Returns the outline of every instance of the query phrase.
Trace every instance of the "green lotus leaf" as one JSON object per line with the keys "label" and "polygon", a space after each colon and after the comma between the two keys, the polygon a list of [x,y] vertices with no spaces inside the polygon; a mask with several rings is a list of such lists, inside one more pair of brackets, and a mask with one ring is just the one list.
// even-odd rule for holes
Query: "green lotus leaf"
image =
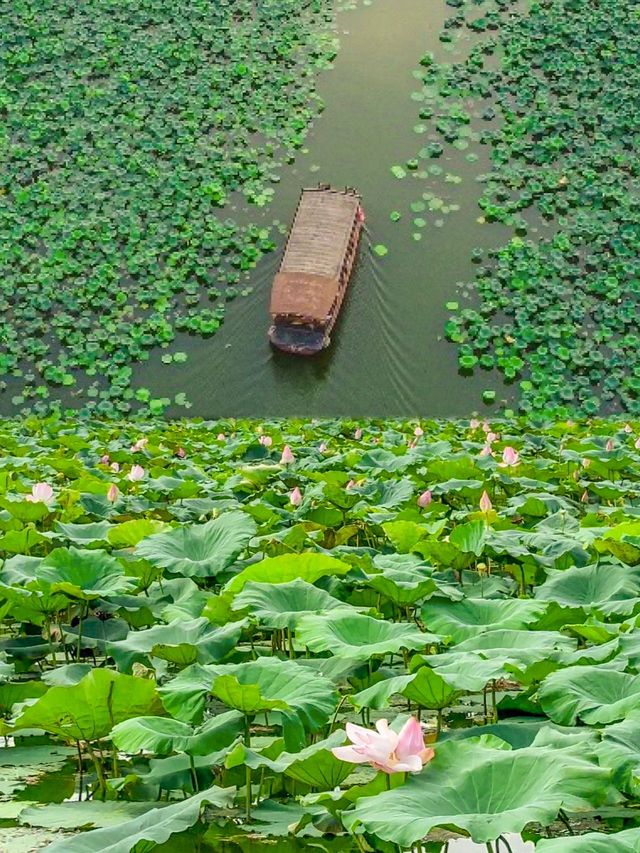
{"label": "green lotus leaf", "polygon": [[394,623],[376,619],[362,614],[353,614],[347,611],[338,610],[320,616],[305,616],[298,623],[296,631],[296,640],[314,652],[329,652],[335,656],[356,660],[367,660],[374,655],[398,653],[403,649],[420,649],[431,643],[438,643],[438,638],[433,635],[424,633],[416,626],[404,623]]}
{"label": "green lotus leaf", "polygon": [[484,632],[499,629],[523,629],[540,618],[547,609],[547,604],[541,601],[518,599],[480,599],[468,598],[458,602],[431,600],[424,603],[421,609],[421,618],[426,627],[436,633],[452,638],[453,643],[460,643]]}
{"label": "green lotus leaf", "polygon": [[283,584],[299,579],[311,584],[315,583],[319,578],[329,575],[344,575],[352,568],[346,563],[334,557],[316,553],[303,553],[299,554],[286,554],[279,556],[265,559],[246,568],[228,582],[225,587],[228,592],[239,593],[249,581],[260,583]]}
{"label": "green lotus leaf", "polygon": [[105,544],[108,540],[108,534],[112,525],[106,521],[102,521],[84,524],[64,523],[58,520],[55,525],[55,529],[62,537],[72,542],[76,545],[89,546],[96,543]]}
{"label": "green lotus leaf", "polygon": [[107,534],[107,538],[110,544],[117,548],[133,548],[142,540],[155,534],[166,531],[169,527],[166,523],[153,519],[139,518],[123,522],[117,525],[110,525]]}
{"label": "green lotus leaf", "polygon": [[218,808],[228,808],[232,805],[236,788],[220,788],[214,786],[183,801],[148,811],[142,816],[121,823],[117,825],[94,830],[71,837],[66,836],[45,848],[50,853],[129,853],[134,849],[151,849],[151,845],[162,844],[175,834],[185,831],[195,824],[199,818],[203,805],[210,804]]}
{"label": "green lotus leaf", "polygon": [[293,629],[300,618],[307,614],[317,614],[336,609],[351,609],[347,604],[335,598],[325,591],[300,579],[286,583],[276,584],[248,582],[233,601],[233,610],[247,610],[266,627],[279,629],[286,628]]}
{"label": "green lotus leaf", "polygon": [[536,846],[536,853],[640,853],[640,828],[635,828],[609,834],[592,832],[579,836],[550,839],[542,839]]}
{"label": "green lotus leaf", "polygon": [[601,666],[572,666],[553,673],[545,678],[538,692],[538,698],[541,706],[550,719],[561,725],[574,725],[578,719],[590,725],[611,723],[622,719],[631,712],[640,708],[640,677]]}
{"label": "green lotus leaf", "polygon": [[623,616],[628,615],[640,601],[640,568],[633,569],[617,564],[602,563],[583,566],[577,566],[560,571],[548,570],[546,582],[538,587],[535,592],[536,598],[546,601],[554,601],[563,606],[583,608],[587,613],[598,611],[607,615],[617,614]]}
{"label": "green lotus leaf", "polygon": [[187,666],[196,662],[204,664],[221,661],[236,647],[245,625],[244,621],[234,622],[219,628],[213,626],[205,616],[189,620],[180,619],[165,625],[159,624],[142,631],[130,631],[126,639],[110,643],[107,648],[108,654],[112,656],[121,671],[130,672],[135,661],[149,664],[149,657],[154,657],[169,661],[181,667]]}
{"label": "green lotus leaf", "polygon": [[413,570],[391,569],[385,569],[381,574],[368,575],[368,585],[400,607],[406,607],[428,596],[437,589],[437,584],[430,576],[431,569],[425,569],[423,573],[418,569]]}
{"label": "green lotus leaf", "polygon": [[218,715],[196,728],[175,719],[164,717],[141,716],[126,720],[116,725],[111,734],[112,740],[119,750],[134,753],[144,750],[159,754],[169,754],[173,752],[182,752],[192,755],[206,755],[230,745],[244,729],[243,717],[238,711],[233,710]]}
{"label": "green lotus leaf", "polygon": [[91,801],[52,803],[44,805],[27,806],[20,811],[19,819],[20,824],[51,829],[87,829],[116,826],[141,816],[153,809],[158,809],[158,805],[153,802]]}
{"label": "green lotus leaf", "polygon": [[448,741],[436,747],[436,757],[420,774],[412,775],[402,787],[379,795],[360,799],[352,811],[343,812],[342,819],[348,830],[352,831],[359,827],[381,839],[408,847],[421,839],[435,827],[445,827],[468,833],[476,843],[491,841],[506,833],[519,833],[527,823],[534,822],[547,825],[554,821],[561,808],[576,811],[592,808],[605,801],[610,792],[609,773],[571,750],[527,747],[517,750],[499,748],[492,742],[483,744],[474,739],[463,741]]}
{"label": "green lotus leaf", "polygon": [[13,723],[16,730],[28,728],[41,729],[69,741],[92,741],[106,736],[117,723],[135,716],[164,713],[153,682],[103,669],[94,669],[74,685],[52,687],[34,703],[24,708]]}
{"label": "green lotus leaf", "polygon": [[36,579],[50,585],[52,592],[61,592],[71,597],[88,601],[93,599],[116,595],[132,588],[132,582],[125,577],[124,568],[118,560],[101,550],[83,550],[73,547],[69,548],[56,548],[36,567]]}
{"label": "green lotus leaf", "polygon": [[170,572],[188,577],[213,577],[231,566],[256,532],[255,522],[245,513],[237,511],[225,512],[217,518],[204,524],[186,525],[166,532],[152,535],[140,541],[136,548],[136,554],[146,559],[154,565],[165,569]]}

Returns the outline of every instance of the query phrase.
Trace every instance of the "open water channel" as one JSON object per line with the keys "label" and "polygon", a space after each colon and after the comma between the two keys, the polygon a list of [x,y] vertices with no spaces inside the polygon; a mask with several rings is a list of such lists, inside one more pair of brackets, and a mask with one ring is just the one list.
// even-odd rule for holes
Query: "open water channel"
{"label": "open water channel", "polygon": [[[513,389],[501,389],[498,377],[480,371],[470,378],[458,373],[456,347],[443,339],[443,328],[449,313],[444,303],[469,299],[456,283],[473,280],[475,268],[470,258],[473,247],[502,244],[508,232],[500,226],[479,224],[477,176],[488,169],[488,149],[473,141],[466,152],[449,147],[437,162],[443,174],[421,179],[411,172],[401,181],[390,172],[394,164],[403,165],[435,137],[428,127],[418,136],[420,104],[410,96],[423,85],[415,77],[420,57],[430,50],[436,58],[451,62],[457,53],[448,53],[438,37],[450,9],[442,0],[377,0],[337,14],[337,33],[342,44],[333,68],[321,73],[318,90],[326,106],[309,133],[306,152],[284,169],[271,206],[250,212],[251,221],[291,223],[301,187],[323,182],[357,187],[363,195],[367,224],[358,266],[330,348],[316,358],[306,359],[274,352],[267,341],[269,291],[281,257],[285,236],[279,236],[278,250],[263,259],[249,277],[252,293],[229,304],[223,326],[210,340],[180,335],[175,346],[190,355],[186,365],[164,366],[158,357],[136,368],[136,383],[149,387],[155,395],[170,397],[183,390],[192,404],[191,414],[203,416],[408,416],[462,416],[482,407],[482,389],[498,388],[498,398],[513,398]],[[426,212],[427,225],[415,228],[410,204],[428,191],[457,208],[442,218]],[[389,253],[381,259],[371,249],[384,243]],[[459,41],[457,51],[467,51],[473,35]],[[462,179],[456,184],[445,181],[447,171]],[[389,220],[393,209],[403,214],[399,222]],[[230,213],[243,219],[244,211]]]}

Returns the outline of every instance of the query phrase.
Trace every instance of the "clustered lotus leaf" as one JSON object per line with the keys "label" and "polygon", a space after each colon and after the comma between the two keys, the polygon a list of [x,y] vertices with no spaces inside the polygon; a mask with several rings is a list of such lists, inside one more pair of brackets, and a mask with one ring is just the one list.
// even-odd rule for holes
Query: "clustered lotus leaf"
{"label": "clustered lotus leaf", "polygon": [[[1,790],[14,799],[1,811],[23,827],[100,828],[78,835],[87,850],[129,851],[137,841],[158,842],[191,827],[205,810],[216,839],[251,838],[253,843],[279,834],[294,847],[299,833],[337,835],[336,844],[349,845],[348,829],[374,850],[389,843],[420,844],[431,829],[453,828],[482,843],[543,824],[555,835],[557,815],[591,843],[593,824],[584,822],[584,812],[601,814],[593,843],[631,844],[640,762],[640,653],[637,508],[640,501],[640,424],[633,420],[556,421],[545,427],[522,421],[352,420],[109,422],[31,418],[0,423],[0,621],[0,733],[16,742],[0,751]],[[82,771],[81,798],[65,804],[26,805],[39,796],[31,781],[53,769],[45,757],[63,745]],[[22,499],[44,483],[55,497],[42,514],[17,509],[38,504]],[[393,770],[405,761],[391,750],[401,731],[408,731],[409,777]],[[298,507],[289,502],[295,487],[305,496]],[[127,477],[135,464],[145,471],[134,483]],[[60,776],[74,785],[72,764]],[[208,800],[213,785],[224,792]]]}

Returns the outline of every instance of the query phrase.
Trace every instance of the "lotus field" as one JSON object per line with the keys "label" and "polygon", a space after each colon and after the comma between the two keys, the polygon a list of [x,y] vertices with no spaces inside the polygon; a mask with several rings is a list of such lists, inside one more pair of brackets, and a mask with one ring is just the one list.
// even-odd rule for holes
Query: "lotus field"
{"label": "lotus field", "polygon": [[506,851],[519,834],[541,853],[626,853],[640,850],[638,766],[640,757],[640,424],[620,421],[564,422],[543,429],[512,422],[192,421],[141,424],[25,419],[0,426],[0,708],[4,745],[0,750],[0,848],[61,853],[203,850],[423,851],[445,853],[463,835],[490,851]]}

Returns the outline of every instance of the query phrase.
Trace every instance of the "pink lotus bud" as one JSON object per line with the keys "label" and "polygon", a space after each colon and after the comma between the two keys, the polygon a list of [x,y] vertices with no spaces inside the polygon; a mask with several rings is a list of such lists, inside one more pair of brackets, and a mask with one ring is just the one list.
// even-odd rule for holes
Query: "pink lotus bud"
{"label": "pink lotus bud", "polygon": [[614,449],[614,445],[612,440],[610,439],[609,439],[606,444],[605,448],[607,451],[611,451]]}
{"label": "pink lotus bud", "polygon": [[114,473],[118,473],[120,470],[120,466],[118,462],[115,462],[111,463],[110,468]]}
{"label": "pink lotus bud", "polygon": [[362,437],[363,432],[361,428],[357,428],[354,433],[354,439],[359,441]]}
{"label": "pink lotus bud", "polygon": [[281,455],[280,464],[291,464],[295,462],[295,457],[289,446],[290,445],[285,445]]}
{"label": "pink lotus bud", "polygon": [[54,501],[54,493],[52,488],[48,483],[41,482],[33,485],[31,494],[26,496],[27,501],[35,503],[43,503],[48,505]]}
{"label": "pink lotus bud", "polygon": [[110,458],[108,454],[104,454],[100,459],[100,464],[107,465],[109,464]]}
{"label": "pink lotus bud", "polygon": [[477,419],[471,419],[469,423],[469,425],[470,429],[475,430],[480,426],[480,421]]}
{"label": "pink lotus bud", "polygon": [[130,448],[131,452],[137,452],[143,449],[148,443],[148,438],[142,437],[135,442]]}
{"label": "pink lotus bud", "polygon": [[634,446],[636,449],[640,449],[640,436],[635,442]]}
{"label": "pink lotus bud", "polygon": [[506,446],[503,451],[502,457],[503,463],[507,466],[516,466],[519,462],[519,454],[514,448],[510,446]]}
{"label": "pink lotus bud", "polygon": [[632,428],[629,423],[625,424],[623,429],[626,434],[628,434],[632,432]]}
{"label": "pink lotus bud", "polygon": [[417,500],[418,505],[422,508],[426,507],[428,505],[432,502],[432,494],[430,490],[426,490],[422,493],[421,493]]}
{"label": "pink lotus bud", "polygon": [[356,481],[352,479],[349,481],[346,486],[346,490],[348,490],[353,489],[356,485]]}
{"label": "pink lotus bud", "polygon": [[417,443],[415,439],[408,444],[408,449],[413,449],[415,448]]}
{"label": "pink lotus bud", "polygon": [[109,502],[114,503],[118,500],[120,493],[116,485],[115,484],[111,484],[108,490],[107,494],[107,498]]}
{"label": "pink lotus bud", "polygon": [[485,433],[489,432],[491,429],[489,423],[485,420],[482,424],[482,428]]}
{"label": "pink lotus bud", "polygon": [[142,480],[145,475],[145,470],[142,466],[138,465],[133,465],[131,470],[127,476],[127,479],[132,482],[136,482]]}
{"label": "pink lotus bud", "polygon": [[297,507],[301,505],[303,498],[302,494],[299,488],[295,487],[291,492],[289,496],[290,503],[294,506]]}
{"label": "pink lotus bud", "polygon": [[479,457],[494,456],[493,451],[490,445],[489,444],[485,444],[481,450],[479,455],[481,456]]}
{"label": "pink lotus bud", "polygon": [[423,430],[420,426],[416,426],[414,430],[414,435],[418,438],[423,436],[424,435],[424,431]]}
{"label": "pink lotus bud", "polygon": [[479,503],[480,510],[484,513],[490,512],[493,508],[492,503],[486,490],[482,494]]}
{"label": "pink lotus bud", "polygon": [[588,503],[589,499],[588,491],[584,490],[581,496],[580,501],[583,503]]}
{"label": "pink lotus bud", "polygon": [[267,447],[271,447],[273,442],[273,440],[270,436],[262,435],[259,438],[259,442],[262,446]]}
{"label": "pink lotus bud", "polygon": [[178,457],[182,459],[186,457],[186,452],[183,447],[178,447],[175,454]]}
{"label": "pink lotus bud", "polygon": [[216,440],[219,441],[223,442],[227,439],[226,438],[225,434],[221,432],[217,435]]}
{"label": "pink lotus bud", "polygon": [[491,431],[487,433],[486,438],[487,443],[491,444],[491,443],[495,441],[499,438],[499,434],[498,434]]}
{"label": "pink lotus bud", "polygon": [[328,449],[326,444],[323,442],[319,445],[318,450],[321,453],[325,453],[327,450]]}

